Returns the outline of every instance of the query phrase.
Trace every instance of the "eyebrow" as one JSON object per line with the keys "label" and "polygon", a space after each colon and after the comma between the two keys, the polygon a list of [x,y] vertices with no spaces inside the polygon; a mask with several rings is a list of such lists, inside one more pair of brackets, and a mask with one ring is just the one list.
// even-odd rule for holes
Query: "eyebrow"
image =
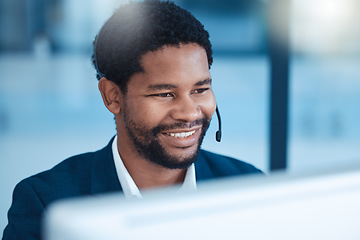
{"label": "eyebrow", "polygon": [[212,79],[210,78],[203,80],[196,83],[195,86],[200,86],[210,84],[212,83]]}
{"label": "eyebrow", "polygon": [[147,88],[150,90],[168,90],[176,88],[177,86],[170,84],[151,84],[153,85],[149,85]]}
{"label": "eyebrow", "polygon": [[[147,87],[149,91],[150,90],[168,90],[172,89],[177,88],[177,86],[172,84],[152,84]],[[209,78],[198,82],[193,85],[196,86],[201,86],[209,84],[211,84],[213,79]]]}

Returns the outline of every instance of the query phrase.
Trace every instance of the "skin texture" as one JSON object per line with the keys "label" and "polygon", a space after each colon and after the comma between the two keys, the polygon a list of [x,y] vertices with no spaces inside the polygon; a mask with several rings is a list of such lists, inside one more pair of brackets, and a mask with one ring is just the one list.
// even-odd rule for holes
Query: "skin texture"
{"label": "skin texture", "polygon": [[[140,62],[144,70],[143,72],[134,74],[129,81],[125,95],[116,84],[102,77],[99,82],[99,88],[106,106],[115,116],[117,128],[119,153],[126,167],[139,189],[169,185],[182,182],[184,178],[186,169],[195,160],[205,132],[216,107],[215,98],[211,88],[211,79],[206,52],[203,47],[193,43],[176,46],[166,46],[153,52],[149,52],[143,55]],[[161,153],[153,158],[143,150],[146,146]],[[192,133],[188,137],[170,136],[178,133]]]}

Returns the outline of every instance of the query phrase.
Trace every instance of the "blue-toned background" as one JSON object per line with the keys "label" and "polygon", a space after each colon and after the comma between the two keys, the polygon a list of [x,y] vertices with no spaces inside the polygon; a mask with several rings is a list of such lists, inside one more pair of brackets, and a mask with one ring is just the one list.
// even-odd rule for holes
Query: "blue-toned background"
{"label": "blue-toned background", "polygon": [[[105,0],[34,0],[30,1],[12,0],[0,0],[0,192],[0,230],[7,224],[6,214],[11,202],[11,193],[16,183],[26,177],[51,167],[69,156],[87,151],[97,150],[105,145],[116,132],[113,117],[103,105],[97,86],[97,81],[90,60],[92,39],[100,27],[116,7],[127,1]],[[290,71],[288,172],[305,171],[348,164],[360,160],[360,20],[357,14],[360,10],[358,0],[292,0],[291,4],[290,29],[291,48]],[[266,42],[267,30],[265,16],[268,1],[247,1],[184,0],[176,2],[193,12],[204,24],[210,33],[214,48],[214,63],[211,71],[214,84],[214,90],[223,120],[223,139],[220,144],[215,141],[215,132],[217,128],[217,118],[213,119],[211,127],[206,136],[203,148],[245,160],[268,172],[269,153],[269,102],[270,68]],[[279,32],[279,42],[281,42],[281,29],[271,29]]]}

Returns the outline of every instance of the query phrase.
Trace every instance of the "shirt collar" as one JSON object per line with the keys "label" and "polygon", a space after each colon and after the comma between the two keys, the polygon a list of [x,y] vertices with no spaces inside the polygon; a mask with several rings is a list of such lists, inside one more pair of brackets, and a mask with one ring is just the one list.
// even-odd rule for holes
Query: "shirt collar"
{"label": "shirt collar", "polygon": [[[142,198],[140,191],[129,173],[126,168],[120,156],[117,145],[117,136],[115,136],[112,145],[112,152],[115,166],[118,178],[124,193],[125,197],[128,199],[138,198]],[[187,169],[183,183],[178,191],[178,193],[196,191],[196,186],[195,165],[193,164]]]}

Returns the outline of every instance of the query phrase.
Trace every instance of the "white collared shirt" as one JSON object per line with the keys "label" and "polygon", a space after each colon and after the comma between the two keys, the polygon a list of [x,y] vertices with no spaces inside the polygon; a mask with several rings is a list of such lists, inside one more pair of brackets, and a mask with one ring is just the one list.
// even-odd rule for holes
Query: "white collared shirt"
{"label": "white collared shirt", "polygon": [[[118,178],[122,188],[124,194],[127,199],[136,198],[142,198],[140,191],[129,173],[126,168],[120,156],[117,145],[117,137],[116,135],[112,144],[112,149],[113,157]],[[193,163],[187,170],[185,176],[184,181],[178,192],[187,192],[196,190],[196,186],[195,167]]]}

